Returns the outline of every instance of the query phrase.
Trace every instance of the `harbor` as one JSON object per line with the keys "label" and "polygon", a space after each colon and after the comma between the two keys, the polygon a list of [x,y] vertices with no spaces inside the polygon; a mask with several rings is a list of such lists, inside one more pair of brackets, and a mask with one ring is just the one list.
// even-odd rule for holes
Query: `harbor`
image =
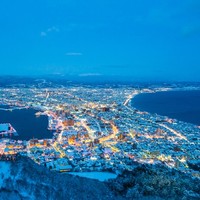
{"label": "harbor", "polygon": [[0,109],[0,123],[10,123],[15,131],[12,131],[12,135],[10,131],[8,131],[2,135],[1,133],[1,137],[7,137],[18,140],[29,140],[35,138],[39,139],[52,138],[53,134],[53,132],[49,130],[48,129],[48,117],[44,115],[37,116],[36,113],[38,113],[38,111],[34,109],[28,108],[28,106],[18,107],[12,107],[8,106],[10,107]]}
{"label": "harbor", "polygon": [[[82,87],[65,87],[57,89],[53,88],[45,89],[0,89],[0,94],[5,98],[0,98],[0,102],[5,102],[6,104],[21,108],[28,107],[28,109],[18,109],[11,112],[6,110],[7,114],[11,114],[14,119],[21,123],[19,126],[7,118],[3,120],[9,121],[19,134],[19,138],[2,138],[0,149],[3,155],[8,155],[19,154],[31,158],[35,162],[48,168],[49,170],[61,172],[110,172],[115,174],[119,174],[125,170],[132,171],[135,163],[162,164],[170,168],[174,168],[195,177],[200,177],[200,173],[194,169],[198,168],[199,153],[199,135],[200,131],[199,126],[149,112],[139,110],[131,106],[131,102],[132,98],[136,98],[138,94],[147,93],[153,93],[172,90],[173,88],[162,87],[137,89],[132,87],[122,87],[117,88],[97,87],[92,88]],[[27,139],[23,140],[20,134],[20,127],[30,128],[24,132]],[[9,98],[10,94],[15,94],[15,98]],[[44,135],[44,129],[51,132],[45,132],[49,135]],[[23,102],[19,97],[24,96]]]}

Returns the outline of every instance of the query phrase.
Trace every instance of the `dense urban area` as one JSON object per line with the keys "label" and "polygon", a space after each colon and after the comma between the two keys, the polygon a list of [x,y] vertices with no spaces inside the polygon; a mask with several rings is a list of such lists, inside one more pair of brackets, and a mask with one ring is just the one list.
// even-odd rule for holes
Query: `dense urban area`
{"label": "dense urban area", "polygon": [[0,156],[2,160],[10,159],[14,160],[16,154],[27,156],[39,164],[45,166],[51,170],[62,172],[100,172],[104,171],[111,172],[118,174],[124,170],[132,171],[134,166],[132,162],[147,163],[152,164],[161,163],[167,166],[181,171],[190,174],[195,177],[200,177],[199,167],[198,163],[200,158],[200,127],[192,124],[171,119],[167,117],[140,111],[131,106],[131,100],[137,95],[141,93],[145,93],[178,89],[190,89],[192,88],[162,87],[149,87],[139,88],[131,86],[124,86],[112,87],[106,86],[102,87],[98,86],[83,85],[77,86],[62,86],[48,87],[32,86],[26,87],[19,85],[14,85],[11,87],[0,87],[0,105],[5,105],[1,109],[11,111],[17,109],[27,109],[32,108],[37,110],[37,117],[44,115],[48,117],[48,129],[53,131],[53,135],[51,139],[31,139],[27,141],[12,139],[11,135],[17,135],[17,130],[10,124],[0,124]]}

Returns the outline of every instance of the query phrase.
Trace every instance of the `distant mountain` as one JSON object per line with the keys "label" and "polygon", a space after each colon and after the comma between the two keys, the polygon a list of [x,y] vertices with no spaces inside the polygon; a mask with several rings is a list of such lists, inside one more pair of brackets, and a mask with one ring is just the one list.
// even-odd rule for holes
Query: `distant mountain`
{"label": "distant mountain", "polygon": [[134,79],[133,77],[129,76],[112,76],[98,75],[88,74],[76,75],[54,74],[48,74],[50,75],[30,76],[15,76],[11,75],[3,76],[0,75],[0,87],[36,87],[43,88],[50,87],[69,86],[73,86],[88,85],[97,86],[101,85],[109,87],[117,87],[121,85],[124,85],[133,86],[137,88],[148,87],[152,86],[156,87],[160,86],[169,87],[173,87],[194,86],[198,87],[200,86],[200,82],[180,82],[162,81],[154,80]]}

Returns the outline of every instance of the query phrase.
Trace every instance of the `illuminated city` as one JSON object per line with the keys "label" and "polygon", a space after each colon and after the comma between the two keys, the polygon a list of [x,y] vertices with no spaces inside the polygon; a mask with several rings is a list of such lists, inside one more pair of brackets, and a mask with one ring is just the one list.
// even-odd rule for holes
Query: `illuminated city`
{"label": "illuminated city", "polygon": [[[37,87],[25,88],[0,88],[0,104],[8,106],[4,110],[26,109],[33,108],[37,111],[35,116],[39,117],[42,115],[48,116],[48,129],[53,131],[53,135],[51,139],[31,139],[27,141],[13,140],[10,134],[17,134],[14,127],[10,128],[3,132],[1,130],[1,135],[9,137],[1,139],[1,146],[0,150],[2,155],[13,158],[16,153],[27,156],[39,164],[45,166],[51,170],[62,172],[80,172],[105,171],[112,172],[117,174],[125,170],[132,170],[133,162],[156,164],[161,163],[171,168],[175,168],[196,177],[200,176],[199,171],[193,171],[189,164],[199,159],[200,154],[199,150],[200,130],[198,126],[155,114],[140,111],[134,108],[130,104],[131,100],[138,94],[174,90],[183,90],[188,88],[147,88],[139,89],[128,86],[123,86],[115,88],[108,87],[74,86],[65,87],[63,86],[58,88],[41,88]],[[0,130],[6,129],[6,125],[0,125]]]}
{"label": "illuminated city", "polygon": [[200,58],[199,54],[200,44],[200,0],[125,0],[19,0],[0,1],[0,165],[0,200],[200,200]]}

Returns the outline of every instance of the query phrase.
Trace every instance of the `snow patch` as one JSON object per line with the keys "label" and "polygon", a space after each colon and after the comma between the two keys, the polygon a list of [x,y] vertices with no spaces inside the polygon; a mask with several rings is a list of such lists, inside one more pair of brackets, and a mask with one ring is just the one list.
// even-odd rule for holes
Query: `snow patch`
{"label": "snow patch", "polygon": [[0,161],[0,188],[2,188],[4,181],[4,180],[8,179],[11,175],[10,170],[10,163],[4,161]]}
{"label": "snow patch", "polygon": [[105,172],[70,172],[68,173],[74,175],[87,178],[94,179],[101,181],[101,182],[105,181],[109,179],[113,179],[117,178],[117,175],[113,173]]}

